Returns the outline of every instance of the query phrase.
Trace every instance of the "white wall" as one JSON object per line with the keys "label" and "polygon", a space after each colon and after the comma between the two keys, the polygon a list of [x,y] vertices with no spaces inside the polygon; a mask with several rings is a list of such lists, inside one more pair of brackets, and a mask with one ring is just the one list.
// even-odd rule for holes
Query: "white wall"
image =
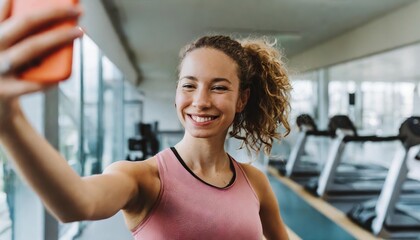
{"label": "white wall", "polygon": [[411,44],[420,42],[420,32],[419,28],[420,18],[420,1],[416,2],[368,23],[347,33],[314,47],[309,50],[290,58],[289,66],[300,72],[316,69],[359,58]]}

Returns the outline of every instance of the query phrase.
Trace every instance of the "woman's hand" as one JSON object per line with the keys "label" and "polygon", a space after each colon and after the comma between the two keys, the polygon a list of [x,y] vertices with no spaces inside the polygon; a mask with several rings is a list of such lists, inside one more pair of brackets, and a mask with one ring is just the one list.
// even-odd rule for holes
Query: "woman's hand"
{"label": "woman's hand", "polygon": [[19,96],[26,94],[44,90],[52,85],[43,84],[21,80],[17,76],[16,71],[23,66],[40,57],[52,49],[65,45],[84,34],[80,28],[76,27],[72,29],[60,30],[53,30],[46,32],[34,34],[34,29],[38,29],[46,25],[80,17],[81,12],[80,7],[55,7],[51,9],[36,11],[24,17],[9,17],[11,8],[11,0],[3,0],[0,9],[0,132],[5,122],[11,117],[18,108],[17,100]]}

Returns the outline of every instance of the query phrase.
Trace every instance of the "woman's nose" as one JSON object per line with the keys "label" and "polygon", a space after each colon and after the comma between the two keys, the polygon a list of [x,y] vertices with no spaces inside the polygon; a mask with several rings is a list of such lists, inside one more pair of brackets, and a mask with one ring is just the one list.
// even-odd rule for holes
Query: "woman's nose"
{"label": "woman's nose", "polygon": [[192,106],[197,108],[202,109],[209,108],[211,105],[211,100],[209,94],[206,90],[197,90],[195,94],[193,99]]}

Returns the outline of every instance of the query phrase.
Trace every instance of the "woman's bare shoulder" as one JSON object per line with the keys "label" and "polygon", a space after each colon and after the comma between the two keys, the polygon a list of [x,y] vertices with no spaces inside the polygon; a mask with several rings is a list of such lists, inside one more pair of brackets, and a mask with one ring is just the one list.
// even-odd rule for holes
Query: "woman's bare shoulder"
{"label": "woman's bare shoulder", "polygon": [[247,176],[250,180],[252,179],[259,180],[264,179],[266,176],[262,171],[252,165],[253,164],[247,163],[239,163],[242,168]]}
{"label": "woman's bare shoulder", "polygon": [[155,156],[143,161],[129,161],[125,160],[117,161],[109,165],[104,171],[104,173],[119,173],[126,174],[129,176],[141,181],[141,182],[146,181],[148,177],[152,178],[159,177],[157,162]]}
{"label": "woman's bare shoulder", "polygon": [[262,171],[248,163],[239,163],[242,168],[244,171],[252,186],[260,199],[264,196],[266,191],[270,188],[271,188],[267,177],[265,173],[262,172]]}

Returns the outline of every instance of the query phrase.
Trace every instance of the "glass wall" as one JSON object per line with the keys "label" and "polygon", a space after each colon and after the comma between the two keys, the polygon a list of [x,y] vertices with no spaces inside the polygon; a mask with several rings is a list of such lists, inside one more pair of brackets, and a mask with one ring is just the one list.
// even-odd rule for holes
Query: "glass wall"
{"label": "glass wall", "polygon": [[103,93],[102,98],[103,105],[101,131],[103,140],[102,149],[102,169],[104,168],[114,161],[124,159],[125,140],[124,133],[124,123],[125,119],[124,114],[124,86],[123,75],[109,59],[105,56],[101,56],[102,64]]}
{"label": "glass wall", "polygon": [[124,140],[125,138],[124,145],[124,153],[125,159],[135,159],[138,154],[140,153],[130,152],[128,148],[128,139],[137,136],[139,136],[140,132],[138,126],[138,125],[143,119],[143,96],[140,92],[136,91],[134,86],[128,82],[125,82],[124,85]]}
{"label": "glass wall", "polygon": [[[40,201],[33,191],[29,189],[27,185],[15,172],[14,167],[7,154],[0,146],[0,239],[4,240],[17,239],[40,239],[43,235],[43,225],[45,217]],[[38,93],[27,96],[21,97],[21,105],[23,110],[27,116],[28,121],[33,125],[36,130],[42,134],[44,132],[43,125],[44,118],[43,114],[44,110],[44,97]]]}
{"label": "glass wall", "polygon": [[[397,135],[400,124],[408,117],[412,115],[420,115],[420,71],[418,67],[420,60],[420,44],[415,44],[361,59],[298,75],[292,77],[292,87],[293,85],[291,104],[292,110],[290,120],[292,124],[292,133],[281,143],[293,146],[295,142],[296,133],[295,120],[297,115],[304,113],[312,115],[318,124],[318,128],[323,129],[327,127],[328,119],[335,115],[348,115],[354,123],[360,135],[372,134],[383,135]],[[369,158],[374,162],[384,165],[388,165],[398,144],[394,143],[370,144],[355,144],[350,148],[353,153],[351,159],[355,161]],[[312,144],[317,151],[327,152],[329,143],[325,140],[325,144],[317,142]],[[279,159],[284,159],[285,148],[275,145],[273,149],[273,155],[280,155]],[[324,124],[320,124],[322,118],[325,119]]]}
{"label": "glass wall", "polygon": [[355,93],[355,81],[344,81],[346,82],[334,80],[329,82],[329,115],[332,116],[340,114],[343,115],[348,115],[352,112],[350,108],[352,105],[349,101],[350,96]]}
{"label": "glass wall", "polygon": [[[401,123],[407,118],[412,115],[418,114],[419,98],[418,85],[420,81],[420,71],[415,63],[420,61],[420,43],[398,49],[334,66],[328,68],[329,117],[338,114],[348,115],[354,122],[360,135],[373,134],[385,136],[396,135]],[[348,148],[351,153],[349,159],[366,163],[371,162],[385,166],[389,166],[396,149],[401,146],[397,141],[387,143],[377,143],[355,144]]]}
{"label": "glass wall", "polygon": [[0,145],[0,239],[12,239],[12,223],[11,218],[13,211],[11,202],[13,201],[11,198],[13,194],[11,192],[10,185],[7,183],[12,183],[14,175],[9,167],[11,167],[7,163],[6,156],[3,150]]}
{"label": "glass wall", "polygon": [[414,102],[413,103],[415,83],[413,82],[372,82],[368,81],[361,84],[363,99],[362,124],[365,129],[376,129],[377,134],[386,133],[396,133],[399,126],[404,120],[413,114]]}
{"label": "glass wall", "polygon": [[355,122],[357,127],[364,131],[381,134],[396,134],[399,126],[403,120],[412,115],[416,114],[415,103],[418,98],[418,91],[417,87],[420,81],[420,71],[415,63],[420,61],[420,44],[416,44],[373,56],[334,66],[328,69],[329,75],[329,116],[337,114],[342,114],[349,115]]}
{"label": "glass wall", "polygon": [[73,73],[70,78],[59,85],[59,126],[60,130],[59,135],[59,149],[61,153],[71,166],[80,174],[82,170],[79,160],[80,156],[80,139],[81,137],[79,129],[80,124],[81,98],[81,83],[80,79],[81,65],[81,52],[80,50],[81,42],[77,40],[74,46],[75,50],[73,58],[74,59],[73,66]]}
{"label": "glass wall", "polygon": [[102,103],[102,87],[101,80],[99,77],[100,51],[94,42],[88,38],[83,38],[82,52],[83,54],[83,75],[82,79],[83,117],[82,126],[83,137],[82,142],[83,156],[81,157],[82,163],[82,175],[89,175],[99,173],[101,170],[101,164],[100,160],[102,153],[99,151],[102,144],[101,134],[99,134],[99,125],[101,125],[102,118],[100,118],[101,110],[99,105]]}
{"label": "glass wall", "polygon": [[317,112],[318,93],[317,90],[317,71],[312,71],[314,72],[310,72],[294,76],[291,77],[292,84],[291,101],[291,110],[292,108],[291,116],[291,120],[294,121],[298,115],[303,114],[308,114],[316,118]]}

